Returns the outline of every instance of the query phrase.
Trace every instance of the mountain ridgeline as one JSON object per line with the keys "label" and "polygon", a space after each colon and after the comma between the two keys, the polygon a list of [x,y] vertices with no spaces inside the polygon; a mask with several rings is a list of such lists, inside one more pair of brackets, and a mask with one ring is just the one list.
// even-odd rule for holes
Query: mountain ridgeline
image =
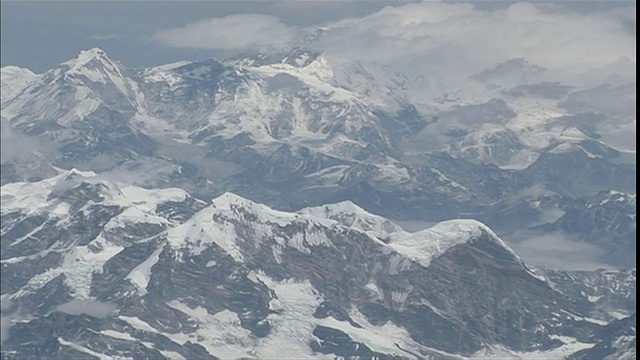
{"label": "mountain ridgeline", "polygon": [[[238,358],[460,359],[471,358],[635,358],[636,147],[618,139],[615,132],[635,124],[635,114],[584,101],[586,95],[610,90],[635,97],[635,84],[584,89],[544,80],[544,68],[516,58],[470,77],[465,88],[446,89],[436,83],[372,63],[341,61],[304,48],[218,60],[185,61],[142,69],[128,68],[95,47],[39,75],[15,66],[2,67],[1,255],[2,359],[144,358],[191,359]],[[550,269],[530,263],[517,245],[540,239],[570,239],[572,247],[588,249],[607,270]],[[416,223],[433,225],[413,233],[398,225]],[[563,242],[554,256],[564,257]]]}
{"label": "mountain ridgeline", "polygon": [[[407,232],[386,219],[369,213],[350,202],[330,204],[293,213],[274,210],[228,192],[205,204],[179,189],[150,190],[105,180],[94,173],[72,170],[38,182],[5,184],[2,188],[2,282],[3,316],[12,322],[3,340],[3,358],[149,357],[156,358],[210,358],[330,356],[373,358],[444,358],[481,357],[507,350],[513,355],[531,353],[571,353],[617,341],[607,329],[622,318],[635,315],[635,272],[564,272],[530,268],[487,226],[472,220],[449,220],[419,232]],[[615,330],[628,337],[631,328],[621,319]]]}

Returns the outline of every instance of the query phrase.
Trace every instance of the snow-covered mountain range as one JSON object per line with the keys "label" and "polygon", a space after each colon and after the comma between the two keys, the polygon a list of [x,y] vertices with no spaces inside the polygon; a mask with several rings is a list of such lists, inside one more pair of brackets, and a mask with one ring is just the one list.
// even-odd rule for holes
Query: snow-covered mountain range
{"label": "snow-covered mountain range", "polygon": [[[14,66],[2,67],[2,183],[42,179],[56,174],[55,168],[76,168],[107,173],[113,179],[152,188],[180,187],[205,200],[229,191],[281,210],[296,211],[309,206],[348,200],[366,209],[391,218],[432,222],[467,216],[484,221],[501,234],[554,223],[566,203],[604,191],[617,191],[635,196],[635,147],[618,135],[636,127],[627,99],[635,96],[635,86],[616,84],[606,88],[582,89],[548,81],[545,69],[517,58],[471,77],[458,91],[371,63],[333,61],[321,53],[300,48],[280,53],[241,56],[221,62],[213,59],[170,64],[144,69],[130,69],[109,58],[105,52],[94,47],[40,75]],[[588,99],[612,89],[621,96],[615,109]],[[607,263],[627,266],[636,260],[605,257]],[[635,209],[622,215],[635,218]]]}
{"label": "snow-covered mountain range", "polygon": [[371,214],[349,201],[289,212],[278,211],[228,192],[206,203],[177,188],[151,190],[105,179],[102,175],[73,169],[37,182],[18,182],[2,185],[2,284],[3,358],[195,358],[421,358],[554,357],[588,358],[589,350],[606,357],[629,353],[630,335],[635,339],[635,272],[571,272],[528,267],[490,228],[474,220],[447,220],[421,232],[407,232],[387,219]]}
{"label": "snow-covered mountain range", "polygon": [[[142,69],[128,68],[95,47],[39,75],[17,66],[2,67],[1,237],[2,359],[47,358],[378,358],[453,359],[476,358],[635,358],[636,206],[635,119],[635,83],[614,83],[588,88],[555,82],[545,68],[518,58],[480,72],[459,84],[442,83],[438,77],[417,77],[374,63],[341,61],[304,48],[218,60],[185,61]],[[589,247],[593,261],[610,269],[572,271],[529,264],[521,244],[542,239],[537,248],[568,238],[573,247]],[[411,232],[399,225],[431,223],[432,227]],[[555,256],[564,261],[566,245]]]}

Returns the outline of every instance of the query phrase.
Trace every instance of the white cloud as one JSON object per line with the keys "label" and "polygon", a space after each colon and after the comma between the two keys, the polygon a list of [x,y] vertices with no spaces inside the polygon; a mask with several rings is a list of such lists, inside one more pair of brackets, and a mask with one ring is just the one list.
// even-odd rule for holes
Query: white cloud
{"label": "white cloud", "polygon": [[518,3],[507,8],[490,11],[479,10],[468,4],[457,4],[430,2],[424,2],[395,7],[388,7],[366,17],[342,20],[329,26],[329,30],[317,45],[329,52],[358,59],[386,62],[401,62],[415,65],[423,64],[424,68],[447,68],[465,72],[476,72],[513,58],[524,58],[533,63],[555,71],[581,73],[606,66],[627,57],[635,73],[635,37],[626,31],[621,17],[614,13],[579,14],[560,6],[544,4]]}
{"label": "white cloud", "polygon": [[91,36],[91,39],[101,41],[110,40],[114,40],[121,39],[123,36],[119,34],[115,33],[112,33],[108,34],[93,34],[95,35]]}
{"label": "white cloud", "polygon": [[276,16],[253,14],[241,14],[239,15],[232,15],[220,18],[214,18],[198,21],[179,28],[173,28],[159,31],[153,34],[152,38],[173,47],[188,48],[235,50],[246,50],[270,48],[279,48],[285,46],[296,37],[296,29],[285,25]]}
{"label": "white cloud", "polygon": [[[547,3],[516,3],[506,8],[481,10],[468,3],[445,3],[428,1],[387,7],[365,16],[340,20],[323,26],[327,31],[310,45],[326,52],[328,57],[393,64],[419,74],[435,74],[458,75],[465,79],[468,75],[486,69],[513,58],[525,58],[528,62],[548,68],[548,76],[562,82],[567,76],[575,79],[588,73],[601,80],[615,72],[635,78],[635,35],[628,31],[629,20],[635,22],[635,5],[631,3],[628,11],[618,8],[605,12],[581,13],[560,5]],[[244,14],[199,21],[182,27],[157,32],[153,38],[172,46],[211,49],[240,50],[275,48],[300,43],[302,36],[313,29],[299,29],[287,26],[273,16]]]}
{"label": "white cloud", "polygon": [[57,147],[54,143],[35,136],[28,136],[15,131],[3,117],[0,121],[0,163],[2,164],[14,161],[25,161],[31,158],[37,157],[41,155],[49,157],[57,153]]}
{"label": "white cloud", "polygon": [[535,266],[541,266],[558,269],[573,270],[587,270],[610,269],[615,267],[603,263],[599,258],[605,254],[605,251],[592,244],[579,241],[570,235],[560,231],[542,234],[534,234],[526,231],[521,234],[511,235],[511,238],[520,237],[525,237],[525,239],[520,241],[510,241],[509,245],[527,264]]}
{"label": "white cloud", "polygon": [[105,318],[112,315],[118,311],[118,307],[112,303],[107,303],[96,300],[86,300],[74,299],[69,302],[63,304],[56,307],[55,311],[60,311],[72,315],[80,315],[84,314],[92,317],[101,318]]}

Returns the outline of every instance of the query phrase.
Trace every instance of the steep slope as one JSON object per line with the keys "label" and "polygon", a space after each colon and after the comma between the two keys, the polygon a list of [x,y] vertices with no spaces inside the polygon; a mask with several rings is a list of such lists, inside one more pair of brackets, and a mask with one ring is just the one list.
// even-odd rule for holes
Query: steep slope
{"label": "steep slope", "polygon": [[470,356],[491,345],[518,351],[548,351],[564,345],[558,338],[570,337],[581,343],[595,343],[594,335],[604,322],[588,317],[595,307],[589,303],[577,305],[528,267],[487,227],[472,220],[453,220],[417,233],[407,233],[388,221],[347,203],[290,213],[277,211],[227,192],[207,204],[194,199],[180,189],[148,190],[102,180],[99,175],[73,170],[39,182],[8,184],[2,187],[2,295],[4,316],[12,320],[2,350],[14,357],[52,357],[105,356],[169,358],[344,356],[407,358]]}
{"label": "steep slope", "polygon": [[2,94],[2,106],[18,95],[24,89],[37,79],[37,75],[28,69],[15,66],[3,66],[0,71],[0,87]]}
{"label": "steep slope", "polygon": [[156,144],[147,136],[134,129],[130,123],[130,118],[138,111],[137,98],[137,85],[124,75],[124,69],[116,62],[111,60],[102,50],[95,48],[81,52],[76,58],[63,63],[39,76],[15,97],[3,104],[2,115],[14,128],[28,135],[41,135],[60,144],[58,164],[69,167],[100,156],[107,156],[113,160],[120,161],[153,154]]}

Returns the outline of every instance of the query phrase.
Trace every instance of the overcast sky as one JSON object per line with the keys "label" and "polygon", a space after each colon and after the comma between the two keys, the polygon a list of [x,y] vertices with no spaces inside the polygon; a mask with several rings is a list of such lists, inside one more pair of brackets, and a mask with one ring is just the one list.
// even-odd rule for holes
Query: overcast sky
{"label": "overcast sky", "polygon": [[[635,79],[635,7],[635,2],[613,1],[600,2],[594,1],[531,2],[525,3],[480,1],[462,2],[306,1],[211,1],[189,2],[111,1],[60,2],[2,1],[1,44],[1,65],[18,65],[40,72],[75,56],[81,49],[99,47],[130,68],[157,65],[178,60],[225,56],[230,54],[259,50],[273,51],[301,44],[320,50],[335,58],[393,64],[423,72],[474,73],[514,58],[524,58],[530,63],[544,68],[558,79],[565,81],[560,74],[582,78],[587,74],[605,79],[617,76]],[[309,44],[308,36],[317,35],[320,28],[325,30]]]}

